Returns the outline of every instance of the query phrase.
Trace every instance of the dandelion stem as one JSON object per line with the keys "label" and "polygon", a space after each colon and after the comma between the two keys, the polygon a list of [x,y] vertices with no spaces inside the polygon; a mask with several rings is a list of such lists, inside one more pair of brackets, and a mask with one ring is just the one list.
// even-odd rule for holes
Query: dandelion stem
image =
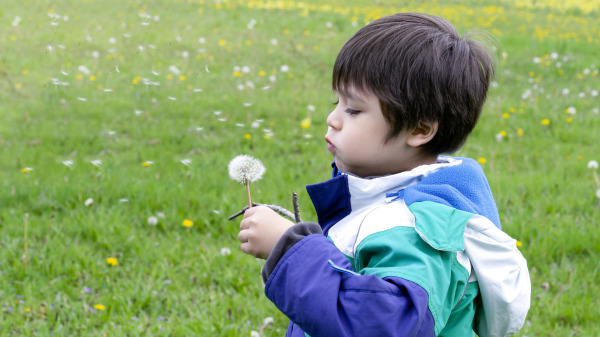
{"label": "dandelion stem", "polygon": [[251,208],[252,206],[250,190],[250,181],[248,180],[246,180],[246,186],[248,202],[248,208]]}
{"label": "dandelion stem", "polygon": [[597,187],[600,188],[600,181],[598,177],[598,173],[597,175],[596,171],[593,171],[593,174]]}

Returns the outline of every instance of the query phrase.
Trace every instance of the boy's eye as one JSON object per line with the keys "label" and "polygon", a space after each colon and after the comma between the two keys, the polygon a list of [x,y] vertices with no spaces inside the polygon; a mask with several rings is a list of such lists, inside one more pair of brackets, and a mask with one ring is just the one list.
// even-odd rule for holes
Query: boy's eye
{"label": "boy's eye", "polygon": [[351,115],[356,115],[360,113],[360,111],[355,110],[348,108],[344,111],[347,113]]}

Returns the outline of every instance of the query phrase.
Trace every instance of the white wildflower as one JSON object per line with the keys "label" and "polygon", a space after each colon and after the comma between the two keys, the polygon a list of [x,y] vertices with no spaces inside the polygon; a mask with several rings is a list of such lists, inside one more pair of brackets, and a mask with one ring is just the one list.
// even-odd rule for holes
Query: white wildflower
{"label": "white wildflower", "polygon": [[198,41],[200,44],[204,44],[206,43],[206,39],[204,37],[200,37],[198,40]]}
{"label": "white wildflower", "polygon": [[227,256],[231,254],[231,250],[228,248],[226,247],[224,247],[220,249],[220,254],[223,256]]}
{"label": "white wildflower", "polygon": [[555,60],[559,58],[559,57],[558,53],[554,52],[553,51],[550,55],[551,59]]}
{"label": "white wildflower", "polygon": [[290,71],[289,70],[289,66],[287,65],[283,65],[280,67],[280,71],[285,73],[286,72]]}
{"label": "white wildflower", "polygon": [[310,103],[307,107],[307,110],[313,112],[315,111],[315,106],[311,104]]}
{"label": "white wildflower", "polygon": [[599,165],[597,161],[593,160],[592,160],[588,162],[587,166],[589,169],[593,169],[594,170],[598,169]]}
{"label": "white wildflower", "polygon": [[565,88],[561,90],[561,94],[564,95],[569,95],[570,91],[568,88]]}
{"label": "white wildflower", "polygon": [[109,38],[109,43],[114,44],[117,42],[116,38],[112,37]]}
{"label": "white wildflower", "polygon": [[261,337],[260,333],[256,331],[252,330],[250,333],[250,337]]}
{"label": "white wildflower", "polygon": [[70,168],[74,165],[74,162],[71,160],[65,160],[67,161],[62,161],[62,164]]}
{"label": "white wildflower", "polygon": [[17,27],[21,21],[21,17],[20,16],[16,16],[13,20],[12,22],[12,26],[15,27]]}
{"label": "white wildflower", "polygon": [[93,200],[92,198],[89,198],[85,200],[84,205],[87,207],[89,207],[91,204],[92,206]]}
{"label": "white wildflower", "polygon": [[540,59],[539,57],[534,57],[533,59],[533,63],[535,64],[539,64],[541,60]]}
{"label": "white wildflower", "polygon": [[246,73],[246,74],[250,72],[251,70],[249,66],[243,66],[241,69],[242,73]]}
{"label": "white wildflower", "polygon": [[269,316],[270,317],[266,317],[263,321],[263,325],[266,326],[270,324],[274,323],[274,318]]}
{"label": "white wildflower", "polygon": [[157,212],[157,217],[160,218],[164,219],[165,218],[165,214],[162,212]]}
{"label": "white wildflower", "polygon": [[334,25],[330,22],[326,22],[325,26],[327,27],[325,28],[332,28],[333,26]]}
{"label": "white wildflower", "polygon": [[192,160],[187,158],[185,159],[183,159],[180,161],[183,165],[187,166],[191,166],[190,165],[192,162]]}
{"label": "white wildflower", "polygon": [[147,223],[152,226],[153,226],[157,225],[158,221],[158,218],[154,216],[150,216],[149,218],[148,216]]}
{"label": "white wildflower", "polygon": [[90,163],[97,167],[100,167],[102,165],[102,161],[98,159],[94,160],[93,159]]}
{"label": "white wildflower", "polygon": [[501,133],[499,133],[495,135],[496,141],[498,142],[502,142],[504,137]]}
{"label": "white wildflower", "polygon": [[265,168],[260,160],[248,155],[239,155],[231,160],[228,166],[229,174],[232,179],[237,181],[242,184],[246,185],[247,184],[261,179],[265,171]]}
{"label": "white wildflower", "polygon": [[172,66],[169,66],[169,71],[176,75],[178,75],[182,72],[174,65],[170,65]]}
{"label": "white wildflower", "polygon": [[83,74],[87,75],[91,74],[91,71],[84,65],[80,65],[78,68],[79,72],[83,73]]}
{"label": "white wildflower", "polygon": [[568,107],[567,109],[567,113],[571,115],[575,115],[576,113],[576,108],[571,106],[572,107]]}
{"label": "white wildflower", "polygon": [[591,96],[593,97],[597,97],[599,92],[597,91],[599,90],[592,90],[590,93]]}

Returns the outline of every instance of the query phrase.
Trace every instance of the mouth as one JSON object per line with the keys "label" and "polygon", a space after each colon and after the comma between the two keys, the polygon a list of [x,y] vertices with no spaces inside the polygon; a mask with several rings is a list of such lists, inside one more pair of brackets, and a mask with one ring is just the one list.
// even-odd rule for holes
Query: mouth
{"label": "mouth", "polygon": [[333,154],[335,154],[335,150],[336,148],[326,136],[325,139],[326,143],[327,141],[327,150]]}

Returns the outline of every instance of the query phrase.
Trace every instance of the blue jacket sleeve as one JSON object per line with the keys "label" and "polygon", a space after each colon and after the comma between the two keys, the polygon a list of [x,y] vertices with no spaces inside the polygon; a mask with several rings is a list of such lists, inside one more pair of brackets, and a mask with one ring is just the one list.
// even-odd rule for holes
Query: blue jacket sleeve
{"label": "blue jacket sleeve", "polygon": [[428,307],[428,294],[423,288],[412,282],[395,277],[380,278],[374,275],[360,275],[352,272],[352,266],[348,260],[331,241],[321,234],[312,234],[305,237],[291,247],[281,258],[269,276],[265,289],[266,296],[293,322],[312,337],[327,336],[434,336],[434,322]]}

